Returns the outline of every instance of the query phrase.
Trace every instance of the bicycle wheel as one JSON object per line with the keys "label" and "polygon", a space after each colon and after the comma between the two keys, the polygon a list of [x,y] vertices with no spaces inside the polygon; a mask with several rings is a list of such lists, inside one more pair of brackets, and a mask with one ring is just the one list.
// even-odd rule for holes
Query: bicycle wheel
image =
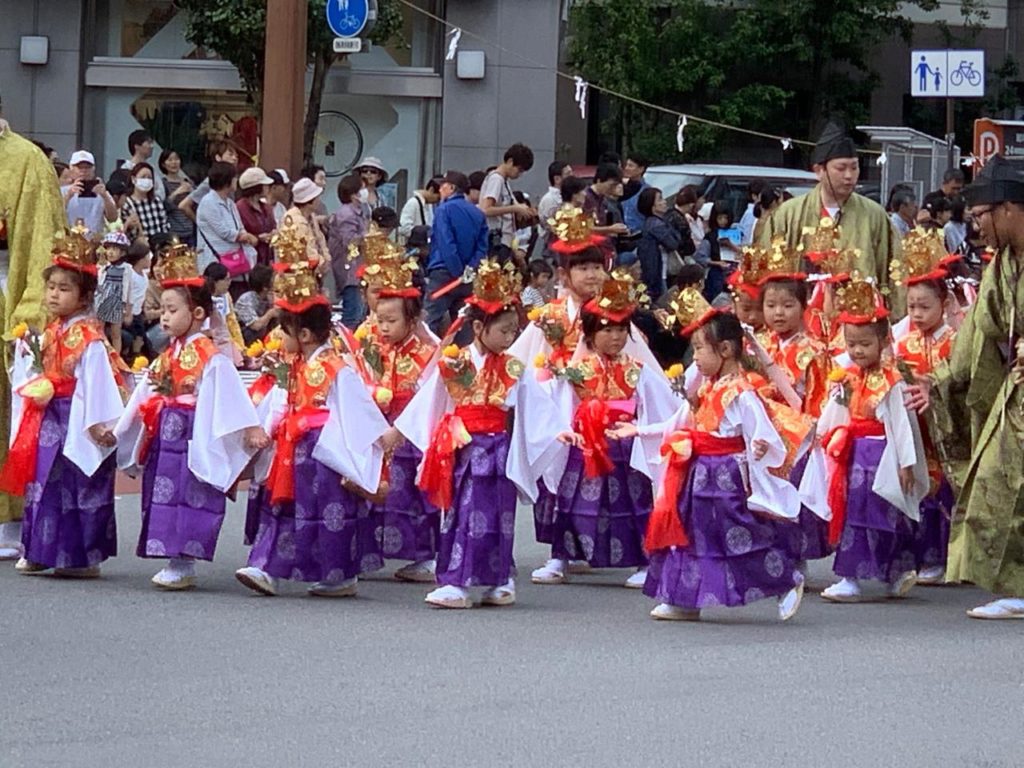
{"label": "bicycle wheel", "polygon": [[970,85],[975,87],[979,85],[981,81],[981,73],[975,70],[971,69],[967,74],[967,78]]}
{"label": "bicycle wheel", "polygon": [[962,85],[963,79],[963,75],[962,70],[958,69],[951,72],[949,78],[950,85],[954,86],[958,86]]}
{"label": "bicycle wheel", "polygon": [[336,177],[344,175],[357,163],[363,152],[363,136],[356,122],[346,114],[336,111],[324,111],[320,113],[313,148],[313,157],[315,163],[324,167],[328,177]]}

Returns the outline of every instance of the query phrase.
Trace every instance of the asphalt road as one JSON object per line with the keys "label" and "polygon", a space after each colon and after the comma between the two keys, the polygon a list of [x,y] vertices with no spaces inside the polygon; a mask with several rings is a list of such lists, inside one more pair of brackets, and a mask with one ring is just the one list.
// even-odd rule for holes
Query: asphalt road
{"label": "asphalt road", "polygon": [[[653,602],[620,586],[626,571],[577,578],[572,585],[540,587],[528,584],[528,574],[547,554],[532,539],[532,520],[521,509],[517,550],[522,577],[515,607],[439,612],[422,603],[427,587],[392,582],[386,572],[362,582],[357,599],[312,599],[295,585],[274,599],[252,595],[232,578],[243,561],[241,504],[231,505],[215,563],[200,566],[201,589],[187,594],[158,593],[147,581],[160,565],[132,556],[138,528],[138,496],[125,496],[118,505],[122,555],[107,565],[99,582],[72,582],[17,575],[9,564],[0,568],[0,677],[6,693],[0,704],[0,768],[64,766],[445,766],[964,766],[1024,766],[1024,623],[968,621],[963,612],[985,596],[968,588],[918,588],[904,602],[833,606],[809,595],[795,620],[778,623],[774,603],[707,611],[701,624],[654,622],[646,616]],[[829,578],[824,565],[811,573],[814,581]]]}

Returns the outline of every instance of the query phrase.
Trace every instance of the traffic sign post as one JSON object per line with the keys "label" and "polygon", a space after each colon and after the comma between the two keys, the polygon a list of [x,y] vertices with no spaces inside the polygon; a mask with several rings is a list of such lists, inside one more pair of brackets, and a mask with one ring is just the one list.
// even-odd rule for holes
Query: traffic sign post
{"label": "traffic sign post", "polygon": [[948,148],[949,164],[952,168],[955,140],[953,98],[977,98],[985,96],[985,80],[984,50],[945,49],[941,50],[911,50],[910,67],[911,93],[912,97],[946,98],[946,137]]}
{"label": "traffic sign post", "polygon": [[377,0],[327,0],[325,9],[328,26],[336,36],[333,42],[333,52],[339,54],[359,53],[363,48],[362,36],[368,34],[375,24],[377,17]]}

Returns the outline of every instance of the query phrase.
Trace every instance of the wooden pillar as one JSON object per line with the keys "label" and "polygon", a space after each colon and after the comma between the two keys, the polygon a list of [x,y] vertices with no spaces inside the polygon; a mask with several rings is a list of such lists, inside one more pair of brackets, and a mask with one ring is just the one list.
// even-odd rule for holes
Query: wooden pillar
{"label": "wooden pillar", "polygon": [[307,0],[267,0],[263,110],[261,118],[261,141],[260,164],[264,169],[283,168],[294,178],[299,172],[302,161],[302,142],[305,98]]}

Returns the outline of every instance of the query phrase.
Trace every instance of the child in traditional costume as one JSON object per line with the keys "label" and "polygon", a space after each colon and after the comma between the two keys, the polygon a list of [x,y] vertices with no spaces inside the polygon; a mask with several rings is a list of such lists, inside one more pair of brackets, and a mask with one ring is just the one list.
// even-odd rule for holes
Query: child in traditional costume
{"label": "child in traditional costume", "polygon": [[[941,363],[950,357],[956,332],[945,321],[945,311],[950,292],[946,282],[948,275],[946,268],[952,260],[946,252],[941,230],[930,231],[917,228],[904,238],[902,259],[891,267],[893,282],[905,288],[910,329],[897,343],[895,355],[919,377],[928,376]],[[917,556],[918,584],[926,585],[941,584],[944,579],[951,519],[955,498],[951,485],[945,477],[936,444],[930,437],[926,419],[920,418],[920,423],[926,455],[930,485],[929,492],[922,501],[915,548]]]}
{"label": "child in traditional costume", "polygon": [[97,285],[96,246],[80,221],[69,234],[57,238],[53,248],[53,264],[44,270],[46,308],[54,318],[39,338],[23,328],[17,343],[11,377],[14,394],[11,447],[0,477],[0,490],[26,498],[21,534],[23,556],[15,566],[20,573],[86,578],[99,576],[101,562],[116,554],[116,527],[114,511],[115,439],[111,430],[124,410],[123,363],[106,340],[103,325],[91,310]]}
{"label": "child in traditional costume", "polygon": [[[422,303],[420,290],[412,283],[417,264],[387,240],[387,247],[382,254],[367,255],[363,277],[369,295],[375,293],[374,336],[359,339],[361,357],[372,375],[374,399],[386,419],[393,424],[409,404],[419,388],[424,372],[435,356],[436,348],[421,321]],[[384,501],[373,506],[373,515],[383,557],[411,561],[395,572],[395,579],[416,582],[434,582],[440,523],[440,514],[416,485],[417,469],[423,457],[419,449],[410,442],[403,440],[390,457],[386,469],[388,489]]]}
{"label": "child in traditional costume", "polygon": [[331,309],[306,258],[306,248],[293,252],[279,245],[274,287],[286,352],[294,356],[284,389],[278,387],[266,396],[279,403],[273,420],[274,450],[257,535],[246,566],[235,572],[240,583],[263,595],[275,595],[279,578],[311,583],[309,595],[339,597],[355,595],[359,574],[382,567],[379,550],[372,545],[372,521],[367,496],[378,490],[387,438],[396,442],[398,437],[377,410],[360,376],[342,360],[331,340]]}
{"label": "child in traditional costume", "polygon": [[605,432],[621,422],[635,422],[642,427],[668,420],[679,407],[679,400],[659,369],[652,370],[623,350],[630,335],[630,319],[645,291],[627,272],[616,270],[604,284],[599,294],[584,305],[581,312],[582,339],[588,352],[575,354],[569,361],[545,362],[544,372],[556,376],[551,382],[557,413],[556,420],[547,427],[558,439],[539,461],[546,483],[557,489],[551,560],[531,574],[534,584],[557,584],[566,582],[569,560],[583,560],[592,568],[637,568],[625,586],[642,589],[646,576],[647,558],[643,549],[647,520],[653,503],[652,480],[640,443],[632,438],[610,439]]}
{"label": "child in traditional costume", "polygon": [[[660,620],[697,620],[703,607],[741,605],[776,596],[781,620],[793,617],[801,602],[804,580],[791,553],[777,544],[777,518],[796,519],[800,504],[795,487],[767,471],[783,464],[788,453],[757,392],[740,368],[744,336],[738,318],[712,309],[697,291],[685,288],[677,298],[676,316],[694,345],[694,362],[705,379],[693,404],[687,403],[663,426],[640,431],[652,465],[659,452],[667,458],[662,486],[647,527],[646,544],[651,563],[643,592],[660,601],[650,615]],[[623,428],[627,433],[638,431],[631,425]]]}
{"label": "child in traditional costume", "polygon": [[849,358],[845,356],[845,343],[842,323],[838,322],[835,296],[837,290],[848,282],[857,258],[855,249],[839,247],[840,230],[832,218],[825,215],[817,228],[812,228],[805,232],[803,242],[803,253],[813,270],[807,279],[813,285],[804,315],[804,325],[806,333],[825,347],[831,357],[838,360],[840,365],[849,365]]}
{"label": "child in traditional costume", "polygon": [[[593,234],[594,218],[578,207],[566,203],[548,223],[555,237],[549,248],[559,257],[558,277],[560,295],[542,307],[531,310],[528,315],[530,321],[508,352],[521,361],[534,361],[541,354],[551,365],[564,364],[571,359],[581,338],[581,308],[598,294],[607,277],[607,256],[604,248],[605,238]],[[535,533],[538,543],[552,544],[556,500],[554,493],[542,480],[534,510]],[[661,368],[639,330],[632,323],[624,351],[651,370],[660,372]],[[573,563],[573,569],[586,569],[585,563]],[[530,456],[531,462],[536,461],[537,456]]]}
{"label": "child in traditional costume", "polygon": [[[472,606],[470,587],[485,587],[482,604],[505,606],[515,602],[513,547],[517,489],[525,493],[535,484],[525,458],[526,427],[542,420],[528,418],[523,410],[538,404],[541,393],[526,397],[521,392],[524,363],[506,352],[518,333],[517,305],[520,291],[520,276],[510,264],[505,267],[484,259],[474,274],[473,294],[467,301],[475,340],[465,349],[447,346],[430,376],[394,424],[404,436],[425,454],[418,485],[442,514],[436,573],[439,586],[426,597],[428,603],[441,608],[466,608]],[[511,437],[506,429],[511,407],[518,407]]]}
{"label": "child in traditional costume", "polygon": [[268,442],[234,365],[201,330],[213,310],[211,294],[197,271],[195,252],[178,242],[171,247],[158,265],[157,276],[164,290],[161,296],[161,325],[170,338],[170,345],[144,372],[117,427],[119,467],[133,474],[143,467],[141,531],[137,551],[139,557],[168,559],[168,564],[152,578],[153,585],[169,591],[195,587],[195,560],[212,560],[226,510],[226,497],[255,452]]}
{"label": "child in traditional costume", "polygon": [[856,602],[862,599],[861,581],[870,579],[885,583],[891,597],[904,597],[916,582],[915,528],[922,499],[929,487],[925,458],[916,419],[912,418],[904,403],[906,384],[892,360],[885,353],[889,337],[888,313],[874,287],[854,272],[850,281],[836,292],[838,319],[844,326],[845,345],[853,365],[849,370],[839,370],[829,378],[836,384],[818,423],[821,445],[814,449],[800,488],[803,503],[830,519],[829,538],[836,551],[833,570],[842,580],[822,592],[823,598],[835,602]]}

